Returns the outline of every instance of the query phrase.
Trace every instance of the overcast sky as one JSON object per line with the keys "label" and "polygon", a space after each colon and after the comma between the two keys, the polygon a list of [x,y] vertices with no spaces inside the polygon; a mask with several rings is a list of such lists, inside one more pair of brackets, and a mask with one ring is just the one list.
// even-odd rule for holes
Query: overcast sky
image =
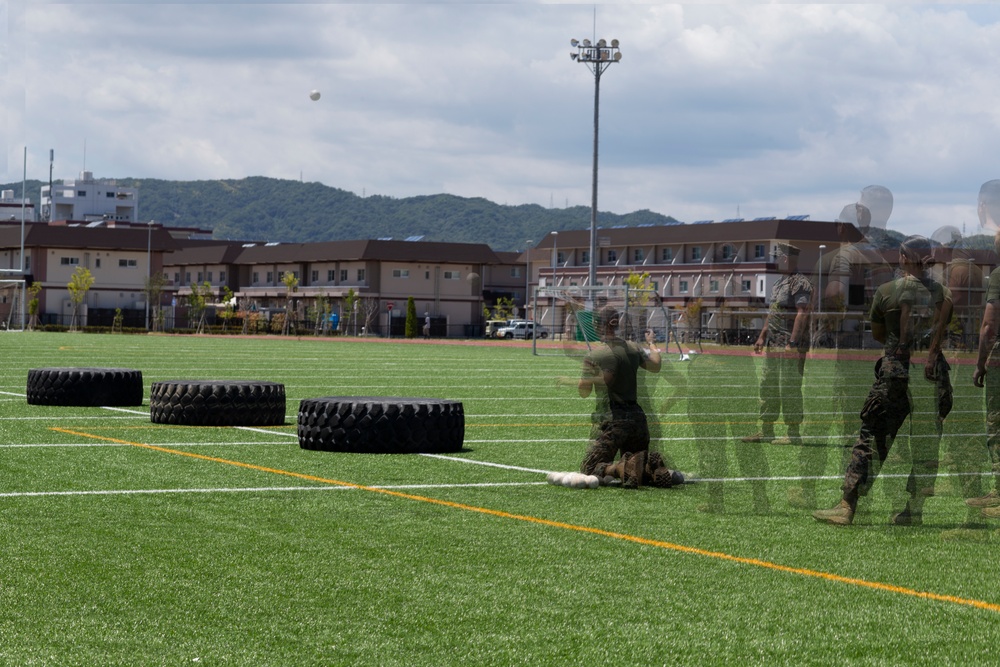
{"label": "overcast sky", "polygon": [[401,197],[447,193],[513,205],[527,203],[557,208],[590,204],[595,77],[585,65],[570,60],[570,38],[620,39],[622,58],[601,76],[599,209],[621,214],[645,208],[686,221],[810,214],[813,220],[834,220],[869,184],[885,185],[895,195],[889,229],[929,235],[946,224],[976,234],[979,185],[1000,175],[1000,8],[986,4],[648,4],[424,3],[191,3],[0,0],[2,69],[6,74],[0,105],[4,147],[0,182],[21,181],[24,145],[28,147],[27,178],[48,180],[48,150],[55,149],[55,179],[73,179],[85,168],[99,178],[129,177],[177,180],[236,179],[254,175],[312,181],[362,194]]}

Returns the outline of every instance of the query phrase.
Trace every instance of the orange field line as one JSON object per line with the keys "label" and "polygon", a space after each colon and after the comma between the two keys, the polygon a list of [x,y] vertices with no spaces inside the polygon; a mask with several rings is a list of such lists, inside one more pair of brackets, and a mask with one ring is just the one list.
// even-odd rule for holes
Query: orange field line
{"label": "orange field line", "polygon": [[152,445],[124,440],[61,428],[51,430],[80,437],[102,440],[182,456],[332,485],[360,490],[503,518],[511,519],[610,538],[682,553],[690,554],[793,574],[913,597],[967,606],[1000,613],[1000,604],[924,591],[878,582],[869,581],[810,569],[793,567],[753,558],[749,558],[595,528],[475,506],[397,491],[347,482],[279,469]]}

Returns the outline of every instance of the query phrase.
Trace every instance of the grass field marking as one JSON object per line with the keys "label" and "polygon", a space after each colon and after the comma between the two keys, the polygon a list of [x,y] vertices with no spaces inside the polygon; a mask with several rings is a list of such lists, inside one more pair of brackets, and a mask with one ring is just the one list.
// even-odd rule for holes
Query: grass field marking
{"label": "grass field marking", "polygon": [[452,461],[462,463],[492,467],[533,473],[546,474],[550,471],[496,463],[494,462],[480,461],[437,454],[425,453],[418,454],[428,458],[433,458]]}
{"label": "grass field marking", "polygon": [[792,574],[912,597],[972,607],[1000,613],[1000,605],[984,601],[941,594],[878,582],[869,581],[805,568],[799,568],[754,558],[750,558],[647,538],[590,527],[460,503],[383,488],[363,485],[236,461],[202,455],[148,444],[131,442],[55,427],[54,430],[82,437],[115,441],[157,451],[312,481],[319,483],[360,490],[492,516],[595,535],[676,552],[700,556]]}
{"label": "grass field marking", "polygon": [[106,406],[102,406],[102,409],[111,411],[120,412],[131,414],[135,415],[148,416],[149,412],[147,411],[140,411],[126,408],[118,407]]}
{"label": "grass field marking", "polygon": [[[354,488],[326,484],[310,486],[266,487],[235,487],[175,489],[126,489],[104,490],[46,491],[12,492],[0,492],[0,498],[17,498],[40,497],[144,495],[175,494],[191,493],[196,494],[258,492],[338,491],[357,491]],[[499,482],[482,483],[407,485],[375,486],[370,488],[391,490],[404,489],[436,489],[534,486],[545,485],[547,482]]]}
{"label": "grass field marking", "polygon": [[298,433],[287,433],[254,427],[234,426],[234,429],[266,434],[271,435],[283,435],[289,437],[298,438]]}
{"label": "grass field marking", "polygon": [[17,397],[25,398],[26,394],[22,393],[8,392],[4,391],[0,391],[0,395],[10,396]]}

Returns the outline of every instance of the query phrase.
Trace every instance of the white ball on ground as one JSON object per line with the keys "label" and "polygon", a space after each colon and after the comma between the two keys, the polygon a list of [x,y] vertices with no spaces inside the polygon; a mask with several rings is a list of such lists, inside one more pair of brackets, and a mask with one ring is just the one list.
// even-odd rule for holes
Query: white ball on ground
{"label": "white ball on ground", "polygon": [[600,480],[597,476],[589,475],[585,477],[587,488],[594,489],[600,487]]}
{"label": "white ball on ground", "polygon": [[559,485],[563,485],[564,481],[564,478],[567,473],[561,472],[552,472],[547,476],[547,480],[550,484]]}
{"label": "white ball on ground", "polygon": [[571,488],[573,487],[575,482],[575,478],[578,473],[572,472],[568,472],[564,474],[562,481],[562,485]]}

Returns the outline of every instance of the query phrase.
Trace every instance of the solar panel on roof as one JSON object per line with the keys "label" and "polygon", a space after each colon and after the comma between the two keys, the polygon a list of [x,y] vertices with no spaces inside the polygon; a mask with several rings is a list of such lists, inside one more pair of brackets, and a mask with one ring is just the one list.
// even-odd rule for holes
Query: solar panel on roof
{"label": "solar panel on roof", "polygon": [[696,224],[694,225],[701,224],[710,224],[714,222],[713,220],[700,220],[689,223],[691,224]]}
{"label": "solar panel on roof", "polygon": [[393,239],[393,237],[378,237],[378,239],[376,240],[383,241],[389,241]]}
{"label": "solar panel on roof", "polygon": [[804,215],[800,215],[788,216],[786,220],[795,221],[801,221],[808,220],[810,216],[808,213]]}
{"label": "solar panel on roof", "polygon": [[743,222],[745,218],[729,218],[731,219],[726,219],[721,222],[728,223]]}
{"label": "solar panel on roof", "polygon": [[424,235],[416,235],[405,238],[405,241],[412,242],[421,241],[424,237]]}
{"label": "solar panel on roof", "polygon": [[753,221],[769,221],[778,219],[774,216],[769,216],[765,217],[758,217],[753,219]]}

